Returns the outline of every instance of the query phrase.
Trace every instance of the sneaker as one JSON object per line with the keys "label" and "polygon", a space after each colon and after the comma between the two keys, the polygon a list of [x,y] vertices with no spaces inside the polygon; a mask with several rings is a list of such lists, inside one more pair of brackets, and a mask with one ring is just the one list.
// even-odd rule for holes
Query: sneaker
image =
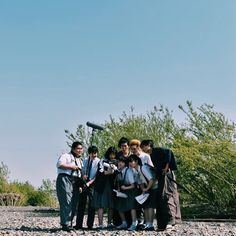
{"label": "sneaker", "polygon": [[122,224],[116,227],[116,229],[120,230],[125,229],[127,229],[127,223],[122,223]]}
{"label": "sneaker", "polygon": [[98,225],[100,226],[96,227],[96,230],[101,230],[105,229],[104,225]]}
{"label": "sneaker", "polygon": [[128,231],[135,231],[137,227],[137,225],[132,224],[128,229]]}
{"label": "sneaker", "polygon": [[173,229],[174,226],[170,224],[167,224],[166,229],[166,230]]}
{"label": "sneaker", "polygon": [[154,227],[149,225],[146,225],[143,230],[148,231],[154,231]]}
{"label": "sneaker", "polygon": [[115,227],[112,223],[110,224],[108,224],[106,228],[109,230],[116,228]]}

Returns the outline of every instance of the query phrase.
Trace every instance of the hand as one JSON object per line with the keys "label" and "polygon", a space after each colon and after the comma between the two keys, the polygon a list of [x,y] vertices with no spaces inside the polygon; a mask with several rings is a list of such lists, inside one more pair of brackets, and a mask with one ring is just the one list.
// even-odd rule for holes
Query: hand
{"label": "hand", "polygon": [[143,194],[147,193],[149,191],[147,190],[149,189],[145,188],[143,189],[142,190]]}
{"label": "hand", "polygon": [[122,190],[126,190],[126,186],[124,185],[123,185],[119,188]]}
{"label": "hand", "polygon": [[83,181],[84,179],[86,181],[88,178],[87,174],[86,176],[85,174],[83,177]]}
{"label": "hand", "polygon": [[116,165],[112,164],[110,165],[113,170],[116,171],[118,169]]}
{"label": "hand", "polygon": [[162,175],[165,175],[168,171],[168,169],[162,169]]}
{"label": "hand", "polygon": [[73,170],[77,170],[78,168],[78,166],[74,165],[72,165],[71,168]]}

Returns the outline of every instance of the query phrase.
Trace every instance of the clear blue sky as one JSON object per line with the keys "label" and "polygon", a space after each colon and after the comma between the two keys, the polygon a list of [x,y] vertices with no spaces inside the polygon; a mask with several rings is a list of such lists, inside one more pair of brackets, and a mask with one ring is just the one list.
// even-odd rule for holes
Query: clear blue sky
{"label": "clear blue sky", "polygon": [[196,1],[182,0],[147,0],[121,0],[117,1],[105,0],[82,1],[77,0],[67,1],[34,1],[28,0],[14,1],[0,0],[0,106],[1,110],[0,123],[0,160],[7,164],[11,172],[10,180],[28,181],[38,187],[44,178],[56,179],[55,164],[59,153],[67,149],[64,128],[74,131],[78,124],[85,124],[87,120],[101,124],[108,119],[110,114],[116,117],[133,106],[137,112],[145,113],[155,106],[162,104],[172,110],[177,121],[184,118],[178,108],[178,104],[185,104],[186,100],[191,100],[196,107],[204,103],[214,104],[216,110],[223,113],[231,120],[236,120],[235,92],[236,84],[236,0],[200,0]]}

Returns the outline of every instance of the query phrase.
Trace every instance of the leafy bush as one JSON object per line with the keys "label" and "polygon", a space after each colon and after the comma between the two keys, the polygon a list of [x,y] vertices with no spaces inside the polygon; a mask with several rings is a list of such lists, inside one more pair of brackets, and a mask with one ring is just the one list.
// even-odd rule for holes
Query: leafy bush
{"label": "leafy bush", "polygon": [[38,206],[48,206],[53,207],[57,206],[57,202],[55,194],[55,190],[51,188],[53,188],[53,181],[51,185],[50,184],[50,180],[43,180],[43,182],[42,186],[38,189],[34,188],[29,182],[21,183],[16,181],[11,183],[5,182],[1,189],[0,200],[0,205],[12,205],[23,206],[27,205]]}

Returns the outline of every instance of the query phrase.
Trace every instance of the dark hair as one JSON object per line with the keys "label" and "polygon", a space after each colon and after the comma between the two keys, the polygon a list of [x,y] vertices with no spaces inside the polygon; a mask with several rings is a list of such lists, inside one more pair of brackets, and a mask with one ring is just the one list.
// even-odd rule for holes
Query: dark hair
{"label": "dark hair", "polygon": [[115,159],[117,156],[117,151],[115,147],[112,146],[108,148],[105,154],[105,158],[108,159],[109,159],[110,154],[114,154],[116,156]]}
{"label": "dark hair", "polygon": [[73,143],[71,147],[71,151],[72,151],[76,148],[78,148],[76,147],[80,145],[83,146],[83,144],[81,142],[77,141],[76,141],[74,142]]}
{"label": "dark hair", "polygon": [[155,147],[154,146],[153,140],[149,139],[145,140],[144,139],[141,143],[141,147],[150,145],[151,148]]}
{"label": "dark hair", "polygon": [[122,137],[119,141],[118,143],[118,147],[121,148],[121,145],[127,143],[129,146],[129,141],[126,137]]}
{"label": "dark hair", "polygon": [[118,159],[118,162],[124,162],[127,167],[128,164],[128,159],[126,157],[122,156],[121,155]]}
{"label": "dark hair", "polygon": [[91,146],[88,148],[88,152],[89,154],[94,153],[98,153],[98,148],[95,146]]}
{"label": "dark hair", "polygon": [[136,155],[133,154],[128,157],[128,162],[132,162],[133,161],[138,162],[138,165],[141,166],[142,166],[142,162],[140,158]]}

